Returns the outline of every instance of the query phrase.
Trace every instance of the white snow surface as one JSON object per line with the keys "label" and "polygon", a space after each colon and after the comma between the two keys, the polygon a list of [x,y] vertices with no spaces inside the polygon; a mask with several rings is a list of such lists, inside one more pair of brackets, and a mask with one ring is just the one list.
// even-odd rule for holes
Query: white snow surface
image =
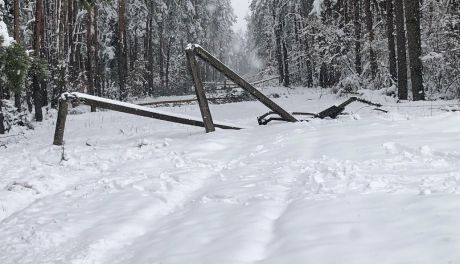
{"label": "white snow surface", "polygon": [[[0,150],[0,263],[163,263],[460,263],[460,113],[436,110],[431,103],[406,103],[397,105],[391,100],[369,92],[365,98],[383,103],[391,113],[385,114],[356,103],[347,108],[348,115],[335,120],[314,120],[310,122],[288,123],[275,122],[263,127],[257,126],[255,118],[267,110],[258,101],[210,106],[215,118],[251,127],[240,131],[219,130],[206,135],[203,128],[186,126],[109,111],[91,113],[83,106],[73,109],[68,117],[64,148],[51,145],[54,131],[55,112],[48,113],[47,120]],[[317,112],[345,100],[318,90],[297,89],[284,92],[276,101],[289,110]],[[178,107],[164,107],[160,110],[199,116],[197,104]]]}

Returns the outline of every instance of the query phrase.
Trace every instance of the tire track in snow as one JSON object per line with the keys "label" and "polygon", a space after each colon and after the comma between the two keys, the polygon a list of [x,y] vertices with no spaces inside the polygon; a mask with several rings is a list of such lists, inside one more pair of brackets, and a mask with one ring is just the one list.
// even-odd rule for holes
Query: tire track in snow
{"label": "tire track in snow", "polygon": [[[121,223],[112,225],[114,232],[103,236],[96,241],[91,243],[75,256],[72,259],[71,263],[77,264],[90,263],[111,263],[108,258],[125,247],[134,243],[137,238],[145,235],[148,229],[161,219],[167,217],[179,209],[185,204],[195,197],[195,193],[199,192],[203,188],[216,172],[212,171],[196,170],[194,167],[198,164],[192,161],[193,166],[188,166],[187,162],[179,164],[182,169],[171,175],[169,180],[176,181],[173,178],[185,173],[195,180],[186,183],[176,182],[177,186],[169,186],[165,188],[169,190],[166,191],[157,202],[152,201],[152,204],[143,206],[139,211],[129,217],[129,220]],[[208,164],[200,163],[198,167],[210,168]]]}
{"label": "tire track in snow", "polygon": [[[156,155],[166,157],[152,163],[144,169],[144,174],[134,178],[131,171],[130,177],[123,179],[128,172],[122,170],[118,167],[104,172],[108,177],[85,179],[57,193],[50,193],[32,201],[29,205],[16,212],[2,222],[2,233],[8,233],[9,241],[0,245],[5,252],[15,252],[27,244],[36,244],[26,254],[15,256],[9,256],[3,263],[25,262],[18,259],[25,259],[27,254],[37,254],[42,256],[42,263],[58,258],[57,254],[66,259],[70,263],[73,257],[76,264],[81,260],[85,262],[100,262],[106,252],[121,247],[131,239],[143,233],[146,226],[153,224],[153,220],[172,211],[183,202],[187,200],[188,195],[201,187],[206,179],[215,173],[216,167],[202,162],[189,161],[175,152],[159,151]],[[90,237],[93,230],[97,232],[98,224],[104,225],[108,223],[101,214],[107,213],[106,218],[112,214],[104,208],[97,208],[97,203],[106,200],[106,204],[111,201],[104,197],[105,192],[109,198],[111,194],[119,193],[122,197],[126,188],[130,189],[127,193],[135,195],[117,202],[124,203],[130,198],[139,199],[139,194],[152,197],[141,202],[140,210],[130,215],[131,219],[114,226],[118,229],[114,232],[106,230],[106,234],[94,241],[85,240],[88,245],[81,248],[77,241],[71,241],[77,234]],[[153,173],[151,168],[162,163],[171,167],[170,171],[176,170],[175,174],[160,173],[157,178],[149,179],[144,176]],[[46,230],[51,221],[57,222],[53,225],[61,228],[64,235],[46,234]],[[56,251],[69,252],[69,247],[75,249],[80,247],[80,251],[71,257],[62,252],[58,254]],[[94,213],[93,219],[78,219],[89,214],[81,211],[86,209]],[[59,209],[52,207],[58,201],[65,202]],[[190,181],[182,182],[184,176],[190,177]],[[127,155],[128,163],[137,159],[132,159]],[[124,175],[112,177],[120,173]],[[35,249],[41,248],[39,253]],[[20,230],[18,234],[15,230]]]}

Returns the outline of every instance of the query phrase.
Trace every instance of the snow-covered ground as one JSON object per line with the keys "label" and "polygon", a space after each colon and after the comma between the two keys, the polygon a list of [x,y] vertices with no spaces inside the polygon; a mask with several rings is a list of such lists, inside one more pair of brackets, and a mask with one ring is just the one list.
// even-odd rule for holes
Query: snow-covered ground
{"label": "snow-covered ground", "polygon": [[[369,93],[366,98],[384,103],[388,114],[375,111],[356,102],[346,110],[351,114],[335,120],[316,120],[298,123],[273,123],[264,127],[257,126],[256,116],[267,111],[258,101],[211,106],[215,120],[239,124],[250,128],[239,131],[223,131],[207,134],[202,129],[107,111],[88,113],[85,107],[78,108],[68,117],[65,148],[52,146],[55,117],[51,112],[47,121],[17,138],[8,138],[7,148],[0,147],[0,263],[213,263],[460,263],[460,112],[442,112],[431,103],[407,103],[397,106],[394,101]],[[299,90],[283,91],[281,98],[275,100],[290,110],[316,112],[346,99],[315,90]],[[200,116],[196,104],[181,107],[164,107],[160,109],[187,115]]]}

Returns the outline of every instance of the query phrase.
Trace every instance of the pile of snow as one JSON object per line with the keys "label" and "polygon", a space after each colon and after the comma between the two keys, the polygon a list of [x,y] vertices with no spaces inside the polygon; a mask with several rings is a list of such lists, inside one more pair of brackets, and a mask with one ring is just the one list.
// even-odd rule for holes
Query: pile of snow
{"label": "pile of snow", "polygon": [[[202,128],[191,127],[107,111],[90,113],[87,106],[84,114],[68,116],[64,148],[51,146],[55,121],[47,121],[25,135],[28,139],[1,150],[0,169],[0,263],[278,263],[460,263],[460,188],[460,113],[433,111],[428,108],[391,108],[389,115],[355,104],[346,109],[352,116],[343,116],[336,120],[314,120],[296,123],[273,123],[263,127],[256,126],[256,117],[267,110],[258,101],[241,103],[210,106],[215,118],[252,127],[241,131],[222,131],[205,134]],[[319,90],[302,89],[280,93],[281,97],[275,100],[290,110],[317,112],[343,100]],[[165,107],[160,110],[199,117],[196,104],[182,107]]]}

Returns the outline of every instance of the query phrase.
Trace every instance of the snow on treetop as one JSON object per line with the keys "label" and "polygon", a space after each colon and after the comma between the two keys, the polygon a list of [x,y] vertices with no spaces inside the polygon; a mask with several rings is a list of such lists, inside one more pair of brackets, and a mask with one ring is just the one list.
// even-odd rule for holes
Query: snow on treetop
{"label": "snow on treetop", "polygon": [[319,17],[320,15],[321,17],[322,9],[323,0],[314,0],[313,5],[312,11],[310,13],[311,15],[315,14]]}
{"label": "snow on treetop", "polygon": [[[0,36],[1,46],[3,47],[7,47],[11,45],[14,41],[14,39],[13,38],[9,36],[6,24],[2,21],[0,21]],[[2,4],[2,0],[0,0],[0,5]]]}
{"label": "snow on treetop", "polygon": [[186,47],[186,50],[193,50],[193,49],[201,47],[200,45],[196,44],[190,44],[192,43],[188,44]]}

